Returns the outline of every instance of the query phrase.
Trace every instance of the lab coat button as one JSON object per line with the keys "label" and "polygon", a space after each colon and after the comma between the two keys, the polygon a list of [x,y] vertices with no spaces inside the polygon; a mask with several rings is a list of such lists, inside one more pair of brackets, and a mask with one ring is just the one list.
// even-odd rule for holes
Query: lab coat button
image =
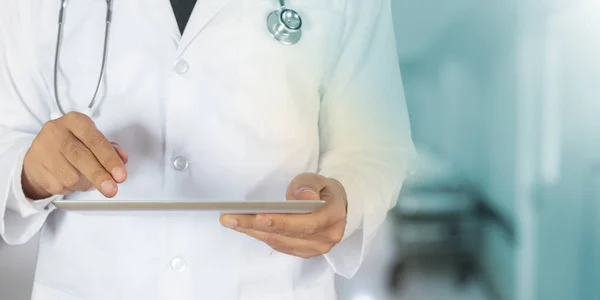
{"label": "lab coat button", "polygon": [[177,258],[172,259],[171,263],[171,267],[173,271],[178,272],[182,272],[186,267],[186,261],[183,259],[179,257],[175,257]]}
{"label": "lab coat button", "polygon": [[189,65],[186,60],[181,59],[176,62],[174,68],[176,73],[177,72],[179,74],[185,74],[189,69]]}
{"label": "lab coat button", "polygon": [[176,157],[173,161],[173,166],[175,170],[179,171],[183,171],[187,169],[189,165],[189,163],[187,159],[183,157],[179,156],[181,157]]}

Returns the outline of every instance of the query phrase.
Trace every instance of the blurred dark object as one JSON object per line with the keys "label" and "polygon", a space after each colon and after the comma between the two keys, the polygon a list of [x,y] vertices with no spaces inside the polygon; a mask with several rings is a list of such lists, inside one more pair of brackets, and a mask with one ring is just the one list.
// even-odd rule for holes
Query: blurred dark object
{"label": "blurred dark object", "polygon": [[482,221],[477,209],[477,199],[472,188],[460,186],[441,186],[429,186],[413,187],[404,191],[397,205],[390,213],[390,218],[394,224],[396,241],[398,245],[398,251],[391,271],[390,286],[393,292],[397,291],[402,281],[402,273],[407,263],[417,260],[450,259],[455,266],[456,282],[459,286],[467,283],[477,274],[479,257],[481,246]]}
{"label": "blurred dark object", "polygon": [[491,207],[483,192],[456,169],[452,164],[425,148],[420,148],[415,174],[407,180],[395,208],[391,210],[389,218],[394,226],[394,231],[398,250],[391,270],[389,286],[393,292],[399,291],[402,283],[402,276],[407,264],[420,261],[431,262],[437,260],[450,261],[454,267],[456,284],[460,288],[481,273],[479,264],[483,239],[484,227],[487,224],[500,227],[514,242],[514,229],[510,222],[504,218]]}

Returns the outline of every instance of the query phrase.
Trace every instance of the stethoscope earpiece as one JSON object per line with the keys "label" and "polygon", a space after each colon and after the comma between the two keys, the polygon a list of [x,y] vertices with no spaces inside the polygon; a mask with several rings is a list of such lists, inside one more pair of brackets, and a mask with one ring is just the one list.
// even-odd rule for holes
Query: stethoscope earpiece
{"label": "stethoscope earpiece", "polygon": [[277,41],[287,45],[292,45],[298,43],[302,36],[302,19],[298,13],[294,10],[286,8],[283,4],[280,9],[270,13],[267,18],[267,26],[270,33]]}

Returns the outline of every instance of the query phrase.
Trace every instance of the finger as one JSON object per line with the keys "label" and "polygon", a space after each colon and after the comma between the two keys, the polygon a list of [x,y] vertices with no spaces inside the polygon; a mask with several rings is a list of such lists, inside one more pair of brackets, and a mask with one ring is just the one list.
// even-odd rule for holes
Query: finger
{"label": "finger", "polygon": [[[335,219],[342,218],[346,215],[345,205],[338,205],[342,202],[345,203],[345,191],[340,182],[333,179],[327,178],[317,174],[306,173],[298,176],[291,182],[288,188],[287,193],[288,200],[322,200],[326,202],[326,205],[311,214],[320,217],[322,215],[327,216],[335,222]],[[293,217],[304,217],[301,215],[296,215]],[[318,192],[318,197],[314,196]]]}
{"label": "finger", "polygon": [[321,190],[325,188],[327,184],[327,179],[320,175],[312,173],[304,173],[295,177],[288,186],[286,193],[287,200],[320,200],[320,194]]}
{"label": "finger", "polygon": [[73,135],[69,133],[65,139],[61,147],[61,152],[68,161],[78,170],[106,197],[112,198],[116,195],[118,187],[111,174],[106,171],[93,154],[80,140]]}
{"label": "finger", "polygon": [[112,142],[110,143],[114,146],[113,147],[125,165],[126,164],[128,163],[128,153],[120,147],[120,145],[114,142]]}
{"label": "finger", "polygon": [[121,183],[125,181],[127,175],[124,163],[111,143],[96,127],[93,121],[88,116],[81,114],[75,113],[69,116],[69,129],[75,137],[79,139],[93,154],[104,169],[109,172],[116,182]]}
{"label": "finger", "polygon": [[318,174],[305,173],[299,175],[294,178],[288,187],[286,194],[288,200],[317,200],[321,199],[329,202],[324,207],[317,211],[307,214],[271,214],[249,215],[226,215],[222,216],[221,221],[223,225],[232,228],[239,227],[245,229],[251,229],[268,233],[273,233],[289,237],[318,239],[321,237],[327,240],[338,234],[330,234],[326,232],[327,229],[343,220],[345,215],[344,209],[339,209],[339,205],[333,205],[340,202],[339,198],[343,196],[343,191],[332,181]]}
{"label": "finger", "polygon": [[63,155],[57,155],[51,159],[45,160],[44,165],[63,186],[65,188],[71,191],[86,191],[90,189],[91,185],[90,181],[85,178]]}
{"label": "finger", "polygon": [[[324,200],[328,204],[316,211],[307,215],[289,215],[289,222],[295,223],[300,225],[307,221],[304,231],[310,231],[316,224],[310,222],[309,218],[313,218],[322,224],[319,226],[329,226],[331,222],[326,222],[326,219],[331,219],[342,214],[333,212],[335,208],[331,203],[339,200],[339,193],[336,185],[332,185],[332,181],[325,177],[314,173],[304,173],[295,177],[290,184],[286,192],[286,196],[288,200]],[[282,216],[272,215],[267,216],[275,218],[274,223],[282,223],[286,220],[278,220]]]}
{"label": "finger", "polygon": [[72,191],[64,187],[62,183],[56,178],[52,172],[42,165],[39,166],[41,167],[31,171],[36,184],[42,187],[48,194],[53,195],[68,195],[72,193]]}
{"label": "finger", "polygon": [[236,231],[243,233],[265,243],[275,250],[282,253],[304,258],[309,258],[328,253],[333,246],[323,243],[292,238],[249,229],[237,229]]}
{"label": "finger", "polygon": [[289,214],[275,214],[271,215],[263,214],[257,215],[225,215],[221,216],[221,221],[222,225],[231,228],[250,229],[267,233],[271,233],[289,237],[302,238],[318,238],[319,233],[325,230],[328,226],[328,219],[326,215],[322,214],[293,215]]}

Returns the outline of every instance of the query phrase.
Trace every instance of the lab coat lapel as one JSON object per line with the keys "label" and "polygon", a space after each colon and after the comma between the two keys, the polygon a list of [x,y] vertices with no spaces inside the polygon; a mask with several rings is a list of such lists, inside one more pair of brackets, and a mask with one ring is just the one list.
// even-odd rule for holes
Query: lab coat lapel
{"label": "lab coat lapel", "polygon": [[179,43],[181,36],[177,23],[170,1],[160,0],[147,0],[145,1],[141,1],[139,2],[143,7],[152,24],[159,32],[163,32],[167,34],[172,38],[175,43]]}
{"label": "lab coat lapel", "polygon": [[183,53],[187,47],[194,39],[211,21],[231,0],[198,0],[193,11],[189,21],[185,29],[179,45],[179,54]]}

